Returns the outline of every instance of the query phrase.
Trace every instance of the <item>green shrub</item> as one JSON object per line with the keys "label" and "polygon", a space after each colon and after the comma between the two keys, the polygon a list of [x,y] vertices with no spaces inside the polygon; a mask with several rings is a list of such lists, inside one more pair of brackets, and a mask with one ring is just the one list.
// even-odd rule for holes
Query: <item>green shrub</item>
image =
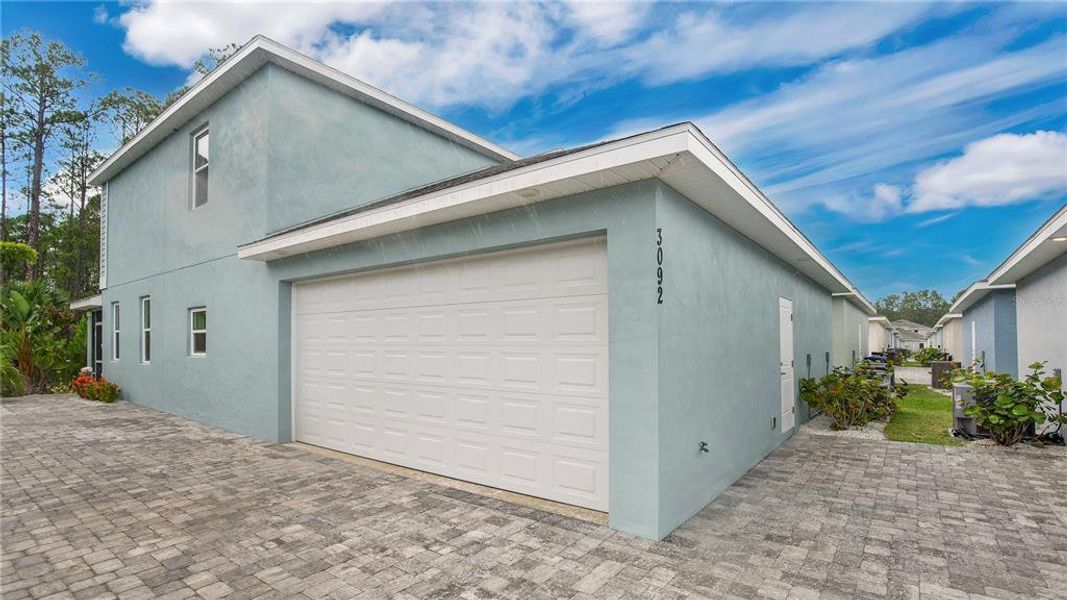
{"label": "green shrub", "polygon": [[883,387],[884,379],[882,374],[874,370],[866,363],[860,363],[852,373],[841,367],[835,368],[831,373],[819,379],[801,379],[800,384],[800,396],[809,406],[826,414],[831,420],[831,428],[838,430],[865,425],[871,420],[888,418],[896,408],[894,396],[887,388]]}
{"label": "green shrub", "polygon": [[8,348],[5,344],[0,350],[0,397],[12,397],[24,395],[25,391],[23,385],[23,380],[21,375],[10,357]]}
{"label": "green shrub", "polygon": [[1064,399],[1064,393],[1061,389],[1061,381],[1055,377],[1044,377],[1044,362],[1036,362],[1028,366],[1032,371],[1022,380],[1016,380],[1008,373],[981,372],[973,369],[961,371],[954,380],[970,384],[974,389],[975,404],[964,409],[965,415],[976,419],[980,427],[987,431],[992,439],[1003,446],[1012,445],[1022,440],[1032,428],[1051,420],[1063,424],[1067,423],[1067,416],[1058,414],[1058,408]]}
{"label": "green shrub", "polygon": [[53,385],[71,380],[85,362],[86,332],[85,318],[71,311],[59,293],[40,282],[20,282],[10,282],[0,290],[0,345],[9,364],[17,370],[21,379],[21,387],[25,393],[47,392]]}
{"label": "green shrub", "polygon": [[944,358],[944,353],[939,349],[935,347],[924,347],[914,354],[913,359],[921,366],[926,367],[930,366],[932,362],[940,360]]}

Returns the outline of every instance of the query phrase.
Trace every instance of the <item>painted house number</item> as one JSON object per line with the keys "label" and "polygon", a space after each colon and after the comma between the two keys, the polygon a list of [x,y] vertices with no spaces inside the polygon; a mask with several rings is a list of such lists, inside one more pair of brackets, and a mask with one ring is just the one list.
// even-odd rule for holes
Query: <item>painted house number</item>
{"label": "painted house number", "polygon": [[657,304],[663,304],[663,257],[663,245],[662,228],[657,228],[656,258],[657,266],[656,272],[657,286]]}

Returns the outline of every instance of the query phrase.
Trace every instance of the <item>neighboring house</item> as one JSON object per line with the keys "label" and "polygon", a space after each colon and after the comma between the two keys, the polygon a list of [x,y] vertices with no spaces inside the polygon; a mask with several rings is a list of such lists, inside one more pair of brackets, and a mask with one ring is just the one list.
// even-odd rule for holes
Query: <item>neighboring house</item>
{"label": "neighboring house", "polygon": [[950,313],[961,314],[962,350],[960,362],[965,365],[975,365],[983,370],[1018,375],[1015,291],[1015,285],[991,285],[985,280],[973,283],[952,305]]}
{"label": "neighboring house", "polygon": [[1046,371],[1050,374],[1067,370],[1067,204],[1061,208],[986,278],[991,285],[1014,285],[1017,340],[1017,373],[1021,376],[1028,372],[1028,365],[1040,361],[1046,361]]}
{"label": "neighboring house", "polygon": [[832,350],[834,294],[851,294],[849,305],[870,305],[796,227],[692,124],[684,123],[612,141],[524,158],[267,39],[258,36],[200,82],[102,165],[90,179],[102,188],[101,298],[91,304],[101,372],[121,386],[127,400],[270,441],[297,441],[603,511],[613,527],[660,539],[699,510],[789,436],[808,411],[797,400],[798,377],[813,374]]}
{"label": "neighboring house", "polygon": [[897,332],[887,317],[879,315],[868,318],[868,354],[885,351],[896,347],[896,338]]}
{"label": "neighboring house", "polygon": [[915,352],[925,347],[932,332],[932,328],[909,320],[900,319],[892,322],[893,327],[898,333],[898,338],[899,346]]}
{"label": "neighboring house", "polygon": [[868,355],[869,324],[868,318],[876,314],[876,309],[860,294],[842,293],[833,295],[833,342],[832,361],[833,365],[851,368]]}
{"label": "neighboring house", "polygon": [[949,313],[942,316],[935,325],[930,344],[951,355],[953,361],[966,362],[963,358],[963,345],[961,321],[963,314]]}

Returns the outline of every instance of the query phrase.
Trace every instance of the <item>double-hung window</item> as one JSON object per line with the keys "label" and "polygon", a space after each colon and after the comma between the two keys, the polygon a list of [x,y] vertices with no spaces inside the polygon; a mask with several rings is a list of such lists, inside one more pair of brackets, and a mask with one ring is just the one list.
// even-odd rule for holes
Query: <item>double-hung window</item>
{"label": "double-hung window", "polygon": [[208,202],[209,180],[209,130],[205,127],[193,135],[193,209],[204,205]]}
{"label": "double-hung window", "polygon": [[190,309],[190,355],[196,357],[206,356],[207,338],[207,310],[203,307]]}
{"label": "double-hung window", "polygon": [[151,362],[151,301],[150,297],[146,296],[141,298],[141,326],[140,363],[147,364]]}
{"label": "double-hung window", "polygon": [[111,305],[112,319],[112,359],[116,361],[120,360],[120,307],[118,302],[113,302]]}

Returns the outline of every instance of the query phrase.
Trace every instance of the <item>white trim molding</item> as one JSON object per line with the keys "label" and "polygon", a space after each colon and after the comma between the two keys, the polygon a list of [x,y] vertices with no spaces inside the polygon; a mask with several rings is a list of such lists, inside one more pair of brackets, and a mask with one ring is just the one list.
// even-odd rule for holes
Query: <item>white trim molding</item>
{"label": "white trim molding", "polygon": [[256,35],[233,55],[200,81],[100,165],[89,177],[90,185],[100,185],[117,174],[177,129],[195,117],[266,64],[271,63],[326,87],[370,105],[484,155],[499,160],[516,160],[518,156],[504,148],[459,127],[443,119],[270,39],[261,35]]}
{"label": "white trim molding", "polygon": [[955,314],[957,313],[961,315],[968,309],[984,297],[993,291],[1003,289],[1015,289],[1015,284],[999,285],[991,285],[988,281],[982,280],[973,283],[967,289],[953,304],[950,309],[950,313]]}
{"label": "white trim molding", "polygon": [[1067,204],[1065,204],[1001,264],[990,275],[986,280],[993,285],[1013,284],[1055,259],[1067,251]]}
{"label": "white trim molding", "polygon": [[963,315],[959,313],[949,313],[942,316],[935,324],[934,328],[936,329],[942,327],[952,320],[957,319],[961,319]]}
{"label": "white trim molding", "polygon": [[861,294],[858,291],[833,293],[832,296],[837,297],[843,297],[853,303],[856,307],[865,312],[868,316],[877,315],[877,309]]}
{"label": "white trim molding", "polygon": [[105,182],[101,189],[99,220],[99,289],[104,290],[107,286],[107,269],[108,271],[107,256],[108,226],[108,206],[109,184]]}
{"label": "white trim molding", "polygon": [[98,294],[93,296],[76,300],[70,302],[69,307],[72,311],[85,311],[94,310],[102,308],[102,296]]}
{"label": "white trim molding", "polygon": [[593,146],[476,179],[462,179],[452,186],[432,188],[402,199],[288,231],[240,246],[237,253],[241,259],[267,261],[539,202],[639,180],[658,179],[832,292],[848,293],[869,315],[876,312],[871,304],[793,224],[691,122],[680,124]]}

